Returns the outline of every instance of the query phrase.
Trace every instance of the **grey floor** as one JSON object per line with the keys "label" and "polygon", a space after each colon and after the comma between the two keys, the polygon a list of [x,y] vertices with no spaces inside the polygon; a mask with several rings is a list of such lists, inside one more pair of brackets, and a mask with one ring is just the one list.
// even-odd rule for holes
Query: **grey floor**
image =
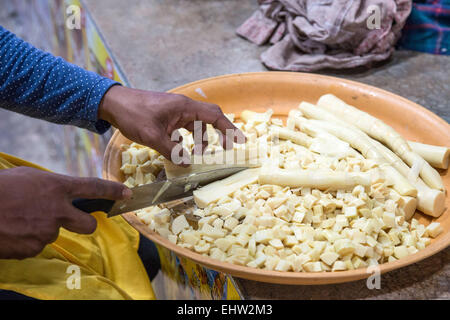
{"label": "grey floor", "polygon": [[[63,127],[58,125],[35,119],[11,112],[6,110],[0,109],[0,151],[11,154],[41,165],[59,173],[67,173],[64,155],[64,140],[63,142],[64,131]],[[46,46],[46,42],[39,38],[39,34],[25,33],[22,22],[16,13],[8,4],[9,0],[0,0],[0,25],[10,30],[22,38],[30,42],[44,50],[50,50]]]}

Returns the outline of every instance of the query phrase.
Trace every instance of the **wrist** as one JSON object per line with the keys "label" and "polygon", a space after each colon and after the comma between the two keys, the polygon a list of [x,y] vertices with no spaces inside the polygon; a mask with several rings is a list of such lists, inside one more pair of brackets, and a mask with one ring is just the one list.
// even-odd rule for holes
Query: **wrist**
{"label": "wrist", "polygon": [[123,107],[125,105],[122,100],[125,95],[123,91],[127,89],[119,85],[114,85],[105,93],[100,103],[98,110],[98,119],[106,121],[112,125],[116,127],[116,116],[120,111]]}

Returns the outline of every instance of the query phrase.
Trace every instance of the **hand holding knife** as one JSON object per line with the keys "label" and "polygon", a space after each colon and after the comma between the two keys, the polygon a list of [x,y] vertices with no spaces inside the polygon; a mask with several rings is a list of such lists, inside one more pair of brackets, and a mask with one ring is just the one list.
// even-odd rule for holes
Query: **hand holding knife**
{"label": "hand holding knife", "polygon": [[106,213],[110,217],[133,211],[155,205],[189,197],[192,196],[194,190],[209,183],[225,178],[248,168],[243,166],[241,167],[231,167],[195,173],[185,176],[178,177],[168,180],[160,181],[132,188],[133,196],[129,199],[117,201],[104,199],[76,199],[72,202],[75,207],[87,213],[101,211]]}

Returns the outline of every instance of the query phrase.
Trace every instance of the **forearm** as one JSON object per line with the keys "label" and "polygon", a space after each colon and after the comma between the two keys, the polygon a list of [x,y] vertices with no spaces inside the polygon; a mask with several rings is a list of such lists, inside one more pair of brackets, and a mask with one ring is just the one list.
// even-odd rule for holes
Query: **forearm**
{"label": "forearm", "polygon": [[61,124],[70,124],[101,133],[109,129],[109,123],[98,118],[98,108],[106,91],[117,82],[108,79],[69,63],[60,58],[35,48],[0,26],[0,107],[33,117]]}

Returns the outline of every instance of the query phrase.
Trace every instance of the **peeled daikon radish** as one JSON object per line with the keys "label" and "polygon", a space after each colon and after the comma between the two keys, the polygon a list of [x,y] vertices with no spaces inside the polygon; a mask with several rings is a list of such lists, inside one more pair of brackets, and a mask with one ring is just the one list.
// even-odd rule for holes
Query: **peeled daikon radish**
{"label": "peeled daikon radish", "polygon": [[258,182],[258,178],[259,168],[254,168],[238,172],[238,173],[224,179],[216,181],[203,187],[198,189],[193,192],[195,202],[199,208],[205,208],[208,204],[216,201],[238,190],[247,185]]}
{"label": "peeled daikon radish", "polygon": [[410,166],[418,162],[423,162],[420,172],[420,175],[426,184],[432,188],[441,190],[445,189],[441,178],[439,174],[429,163],[424,161],[417,153],[413,152],[411,148],[403,137],[392,128],[380,120],[367,113],[347,104],[330,93],[319,98],[317,105],[337,115],[342,120],[344,120],[354,125],[372,137],[384,143]]}
{"label": "peeled daikon radish", "polygon": [[269,184],[293,187],[293,188],[300,187],[316,188],[321,190],[330,189],[334,190],[351,188],[357,185],[361,185],[367,187],[371,185],[372,178],[370,172],[341,172],[329,170],[312,170],[290,169],[282,169],[271,167],[261,169],[258,180],[260,184]]}
{"label": "peeled daikon radish", "polygon": [[414,152],[418,154],[432,166],[436,168],[445,169],[449,168],[450,156],[450,148],[441,146],[437,146],[426,144],[416,142],[408,141],[409,146],[411,147]]}

